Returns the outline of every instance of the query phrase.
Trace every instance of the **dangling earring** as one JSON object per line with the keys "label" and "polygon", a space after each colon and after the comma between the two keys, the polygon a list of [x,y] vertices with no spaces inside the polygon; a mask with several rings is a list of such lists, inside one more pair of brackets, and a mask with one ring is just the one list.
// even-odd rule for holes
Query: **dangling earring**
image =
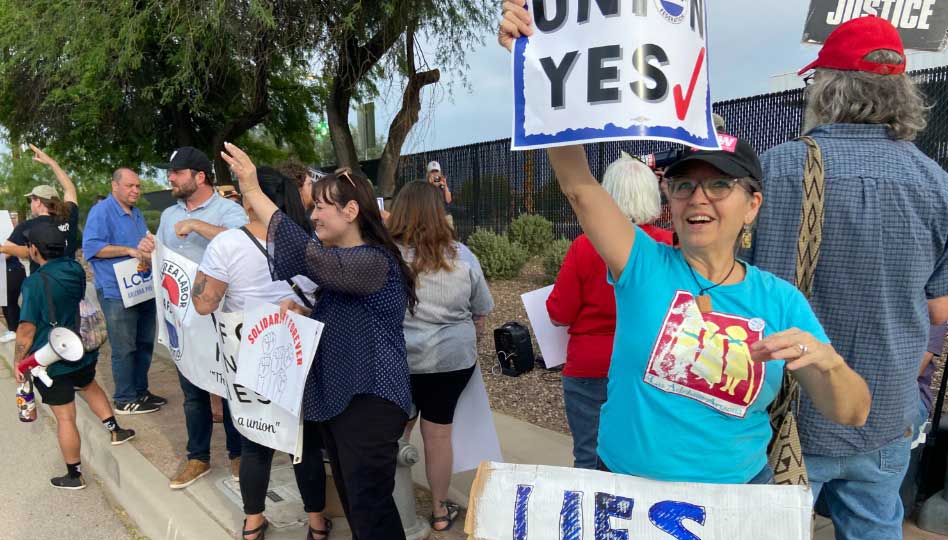
{"label": "dangling earring", "polygon": [[752,246],[752,229],[749,224],[744,226],[741,239],[741,245],[742,249],[750,249]]}

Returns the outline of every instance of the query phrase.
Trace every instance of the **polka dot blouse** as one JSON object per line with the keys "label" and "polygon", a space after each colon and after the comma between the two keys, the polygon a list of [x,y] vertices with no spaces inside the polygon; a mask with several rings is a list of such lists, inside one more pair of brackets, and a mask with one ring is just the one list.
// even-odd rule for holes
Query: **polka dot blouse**
{"label": "polka dot blouse", "polygon": [[407,306],[408,299],[398,262],[394,255],[381,246],[367,245],[351,248],[327,248],[322,246],[282,213],[278,212],[272,217],[268,233],[268,248],[271,254],[271,270],[274,280],[284,280],[300,274],[318,284],[322,292],[311,317],[324,323],[325,327],[305,387],[302,406],[303,419],[310,421],[326,421],[343,412],[354,395],[371,394],[395,403],[408,414],[411,404],[409,374],[402,326]]}

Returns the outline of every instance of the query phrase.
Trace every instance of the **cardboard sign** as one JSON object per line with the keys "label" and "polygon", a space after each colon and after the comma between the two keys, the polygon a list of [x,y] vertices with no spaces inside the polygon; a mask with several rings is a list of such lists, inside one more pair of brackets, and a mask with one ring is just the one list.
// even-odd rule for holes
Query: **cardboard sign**
{"label": "cardboard sign", "polygon": [[603,538],[645,540],[807,540],[811,538],[812,495],[805,486],[696,484],[692,483],[666,483],[590,470],[531,465],[484,463],[479,469],[471,491],[465,531],[471,538],[489,540],[591,540]]}
{"label": "cardboard sign", "polygon": [[546,306],[546,302],[552,292],[553,286],[551,285],[541,289],[522,294],[521,298],[528,316],[532,329],[540,348],[544,363],[547,369],[561,365],[566,362],[566,355],[569,336],[567,327],[557,327],[552,324]]}
{"label": "cardboard sign", "polygon": [[[14,226],[9,212],[5,210],[0,210],[0,246],[6,241],[14,229]],[[0,307],[7,307],[6,281],[6,255],[0,254],[0,283]],[[15,328],[10,330],[15,331]]]}
{"label": "cardboard sign", "polygon": [[294,415],[299,415],[304,387],[324,325],[320,322],[289,311],[281,315],[279,306],[265,304],[245,312],[245,330],[241,338],[236,382],[255,391]]}
{"label": "cardboard sign", "polygon": [[711,115],[711,94],[708,79],[708,56],[705,0],[598,0],[529,0],[527,9],[533,14],[534,35],[516,40],[513,57],[514,99],[514,132],[511,147],[516,150],[600,141],[644,139],[678,142],[702,149],[719,149]]}
{"label": "cardboard sign", "polygon": [[823,43],[832,31],[841,24],[855,18],[872,15],[888,20],[897,28],[902,39],[904,48],[926,51],[942,51],[948,43],[948,0],[811,0],[803,35],[803,42],[816,44]]}
{"label": "cardboard sign", "polygon": [[153,282],[157,304],[157,340],[168,349],[176,367],[186,379],[199,388],[223,397],[227,397],[226,382],[222,366],[218,358],[216,341],[212,338],[217,330],[210,316],[201,316],[195,312],[191,301],[192,288],[198,267],[196,263],[166,247],[159,242],[152,256],[152,268],[157,270],[158,274]]}
{"label": "cardboard sign", "polygon": [[288,453],[298,458],[302,455],[302,420],[260,395],[238,383],[237,378],[242,334],[244,329],[245,313],[231,313],[215,312],[210,317],[214,320],[219,346],[218,352],[225,379],[229,409],[234,425],[243,436],[261,445]]}
{"label": "cardboard sign", "polygon": [[152,268],[141,264],[137,259],[131,258],[115,263],[113,267],[124,307],[128,308],[141,303],[155,298],[155,291],[152,278]]}

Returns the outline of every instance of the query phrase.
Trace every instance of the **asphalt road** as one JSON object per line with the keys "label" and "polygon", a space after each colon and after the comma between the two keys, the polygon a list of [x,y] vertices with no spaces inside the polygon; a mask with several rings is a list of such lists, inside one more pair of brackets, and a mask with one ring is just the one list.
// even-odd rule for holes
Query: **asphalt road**
{"label": "asphalt road", "polygon": [[73,491],[54,489],[49,483],[50,477],[64,475],[65,469],[56,439],[56,425],[50,414],[40,414],[38,420],[29,424],[19,422],[14,398],[16,387],[12,374],[4,363],[0,361],[0,507],[7,518],[0,527],[0,540],[64,539],[85,540],[143,540],[116,501],[110,500],[94,475],[87,471],[84,475],[88,486],[83,490]]}

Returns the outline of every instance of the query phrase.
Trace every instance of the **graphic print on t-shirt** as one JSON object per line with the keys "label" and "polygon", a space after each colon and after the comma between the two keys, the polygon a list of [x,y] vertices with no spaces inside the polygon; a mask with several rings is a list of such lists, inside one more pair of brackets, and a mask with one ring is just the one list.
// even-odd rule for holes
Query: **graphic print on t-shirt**
{"label": "graphic print on t-shirt", "polygon": [[643,381],[662,390],[694,399],[723,413],[744,418],[749,407],[759,395],[766,373],[766,363],[751,360],[749,347],[763,337],[761,321],[717,312],[701,314],[692,294],[678,290],[668,310],[649,360]]}

